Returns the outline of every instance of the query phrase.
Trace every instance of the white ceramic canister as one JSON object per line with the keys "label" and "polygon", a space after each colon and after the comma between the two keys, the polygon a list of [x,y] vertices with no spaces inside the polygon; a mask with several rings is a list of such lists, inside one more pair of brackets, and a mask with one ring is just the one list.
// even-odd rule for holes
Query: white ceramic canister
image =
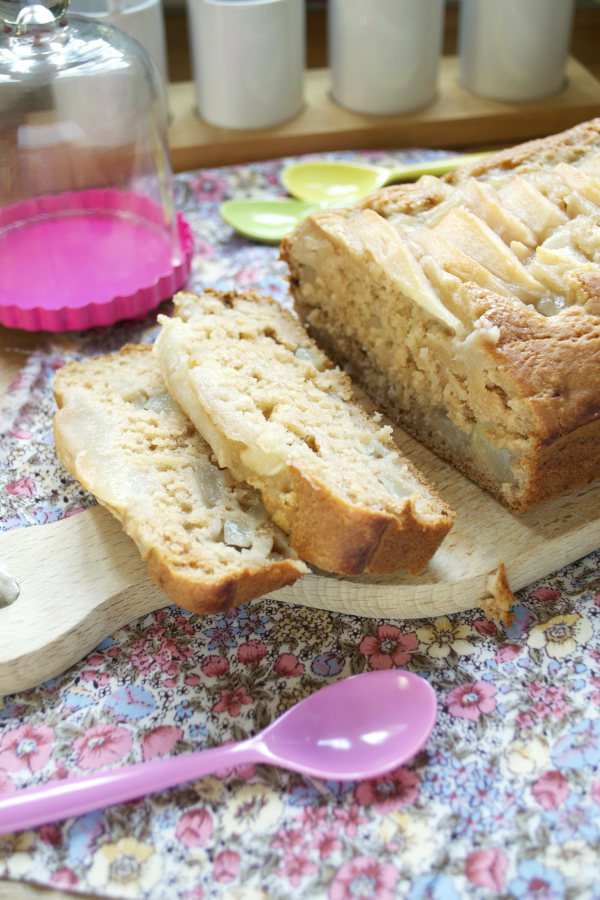
{"label": "white ceramic canister", "polygon": [[459,35],[459,53],[460,59],[459,78],[462,85],[474,93],[489,98],[507,101],[523,101],[539,99],[559,92],[565,85],[564,73],[572,28],[574,0],[461,0]]}
{"label": "white ceramic canister", "polygon": [[168,82],[167,59],[164,19],[161,0],[71,0],[69,8],[71,12],[88,16],[101,23],[109,23],[121,28],[137,40],[147,51],[155,63],[165,86]]}
{"label": "white ceramic canister", "polygon": [[442,43],[445,0],[329,0],[328,46],[333,98],[339,104],[357,112],[377,114],[392,114],[405,112],[424,106],[435,98]]}
{"label": "white ceramic canister", "polygon": [[226,128],[245,129],[268,127],[291,118],[301,111],[303,103],[303,79],[305,60],[305,21],[304,0],[188,0],[190,39],[199,115],[208,123]]}

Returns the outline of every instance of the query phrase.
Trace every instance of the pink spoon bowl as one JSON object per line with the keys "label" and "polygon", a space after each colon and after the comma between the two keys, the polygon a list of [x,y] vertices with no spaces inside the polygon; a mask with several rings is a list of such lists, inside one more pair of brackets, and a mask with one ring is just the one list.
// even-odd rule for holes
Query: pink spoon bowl
{"label": "pink spoon bowl", "polygon": [[0,210],[0,324],[30,330],[64,331],[107,325],[123,319],[141,317],[184,285],[189,275],[193,245],[191,230],[179,213],[175,243],[170,230],[164,226],[162,208],[147,197],[134,193],[110,189],[68,193],[31,200]]}
{"label": "pink spoon bowl", "polygon": [[382,670],[343,679],[318,691],[295,705],[258,734],[244,741],[202,751],[46,784],[9,795],[0,799],[0,834],[38,826],[123,802],[200,778],[226,766],[231,767],[247,762],[271,764],[325,780],[356,781],[380,776],[408,761],[425,745],[433,729],[437,713],[435,692],[423,678],[402,670]]}

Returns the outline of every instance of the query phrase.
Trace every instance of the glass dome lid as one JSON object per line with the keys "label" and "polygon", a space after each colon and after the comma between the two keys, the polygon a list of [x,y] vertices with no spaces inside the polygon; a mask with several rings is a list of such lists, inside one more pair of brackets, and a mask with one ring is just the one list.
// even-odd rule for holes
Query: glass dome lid
{"label": "glass dome lid", "polygon": [[0,322],[8,326],[57,331],[107,323],[141,315],[183,285],[189,271],[190,231],[174,210],[163,88],[156,67],[140,44],[119,28],[67,13],[68,0],[28,3],[21,0],[0,0],[0,20],[5,26],[0,38]]}

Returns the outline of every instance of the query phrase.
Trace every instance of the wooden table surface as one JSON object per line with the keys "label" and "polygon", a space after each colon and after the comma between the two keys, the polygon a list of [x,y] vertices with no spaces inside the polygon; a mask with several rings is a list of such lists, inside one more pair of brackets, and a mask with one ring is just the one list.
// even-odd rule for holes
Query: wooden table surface
{"label": "wooden table surface", "polygon": [[[37,346],[43,334],[24,332],[0,326],[0,404],[3,399],[7,389],[18,373],[24,362],[28,353]],[[600,9],[576,9],[571,53],[600,80]],[[190,56],[187,40],[187,26],[185,13],[168,13],[166,17],[167,40],[169,63],[169,75],[172,82],[191,80]],[[309,68],[321,68],[327,65],[326,38],[326,13],[318,11],[307,12],[307,64]],[[0,879],[0,900],[73,900],[74,896],[88,898],[92,896],[54,891],[23,883],[10,882]],[[456,54],[457,10],[449,10],[447,14],[444,41],[444,54]]]}

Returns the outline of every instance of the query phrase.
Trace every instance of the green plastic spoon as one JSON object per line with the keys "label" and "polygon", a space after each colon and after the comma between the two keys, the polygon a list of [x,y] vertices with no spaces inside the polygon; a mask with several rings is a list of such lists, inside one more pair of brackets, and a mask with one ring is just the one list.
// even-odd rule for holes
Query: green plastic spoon
{"label": "green plastic spoon", "polygon": [[415,180],[425,174],[440,176],[449,172],[465,163],[475,162],[486,157],[490,153],[476,153],[444,158],[399,166],[394,169],[387,169],[375,166],[332,162],[311,162],[295,164],[284,170],[281,177],[282,183],[291,195],[298,199],[315,203],[332,202],[342,205],[357,201],[385,185],[397,182]]}
{"label": "green plastic spoon", "polygon": [[318,204],[284,198],[264,200],[250,199],[225,201],[220,207],[221,216],[231,227],[246,237],[266,243],[278,244],[298,223],[302,219],[311,212],[322,207]]}
{"label": "green plastic spoon", "polygon": [[273,199],[248,199],[225,201],[220,207],[221,217],[233,228],[245,237],[265,243],[277,244],[306,216],[315,210],[354,202],[386,184],[398,181],[416,179],[424,174],[442,175],[467,162],[474,162],[485,157],[488,153],[480,153],[445,158],[438,160],[402,166],[392,170],[371,166],[329,162],[301,163],[288,167],[282,174],[282,181],[288,192],[298,199],[279,198]]}

